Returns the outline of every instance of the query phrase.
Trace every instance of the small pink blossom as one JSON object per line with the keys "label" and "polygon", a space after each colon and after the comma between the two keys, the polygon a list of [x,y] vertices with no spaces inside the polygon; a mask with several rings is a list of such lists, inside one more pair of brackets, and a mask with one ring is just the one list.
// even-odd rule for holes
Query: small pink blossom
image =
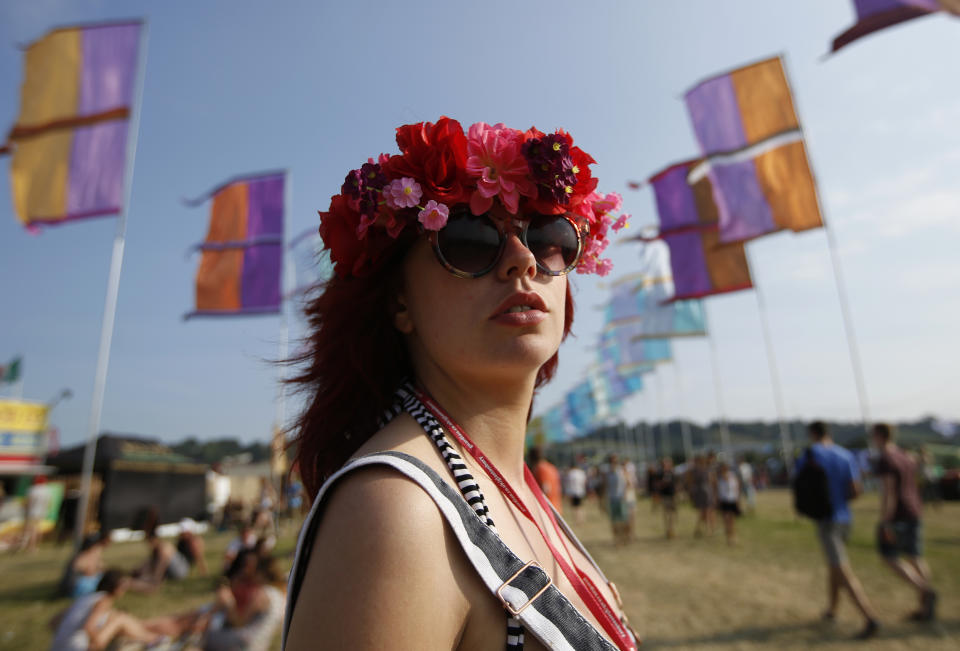
{"label": "small pink blossom", "polygon": [[596,261],[596,273],[600,276],[605,276],[609,274],[613,267],[612,259],[606,258],[604,259],[600,259]]}
{"label": "small pink blossom", "polygon": [[475,214],[480,214],[491,209],[494,197],[498,196],[506,209],[512,214],[518,213],[520,196],[537,197],[537,187],[529,177],[529,166],[522,152],[523,133],[500,124],[492,126],[482,122],[471,125],[468,132],[466,170],[469,177],[477,178],[477,187],[471,196],[470,203],[471,211]]}
{"label": "small pink blossom", "polygon": [[601,197],[599,196],[593,203],[593,209],[599,214],[606,214],[612,212],[620,212],[622,205],[622,195],[613,192]]}
{"label": "small pink blossom", "polygon": [[628,221],[631,217],[631,215],[626,213],[622,213],[619,217],[612,225],[612,229],[615,231],[618,231],[628,226]]}
{"label": "small pink blossom", "polygon": [[394,210],[406,208],[411,208],[417,206],[422,196],[422,190],[420,184],[408,176],[392,181],[383,188],[383,197],[387,206]]}
{"label": "small pink blossom", "polygon": [[446,225],[449,215],[449,209],[445,204],[437,202],[433,200],[429,200],[423,209],[419,212],[418,217],[419,221],[426,230],[438,231]]}

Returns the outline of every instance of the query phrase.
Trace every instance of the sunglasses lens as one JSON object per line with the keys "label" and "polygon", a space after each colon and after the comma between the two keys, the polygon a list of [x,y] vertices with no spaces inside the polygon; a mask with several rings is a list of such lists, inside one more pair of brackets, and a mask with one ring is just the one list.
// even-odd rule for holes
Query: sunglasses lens
{"label": "sunglasses lens", "polygon": [[575,226],[565,217],[558,215],[539,215],[532,218],[526,233],[527,245],[541,267],[550,272],[560,272],[569,271],[577,261],[580,250],[580,240]]}
{"label": "sunglasses lens", "polygon": [[462,272],[469,274],[478,274],[487,270],[495,263],[500,250],[501,236],[495,225],[486,215],[476,216],[466,209],[452,211],[447,223],[437,234],[437,246],[446,263]]}

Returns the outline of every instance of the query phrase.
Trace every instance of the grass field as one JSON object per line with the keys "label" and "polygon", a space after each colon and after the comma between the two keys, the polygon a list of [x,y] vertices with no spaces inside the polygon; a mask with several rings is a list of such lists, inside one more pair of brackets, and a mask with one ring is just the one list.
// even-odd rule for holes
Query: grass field
{"label": "grass field", "polygon": [[[960,503],[947,503],[939,510],[927,509],[925,523],[926,554],[940,595],[939,622],[915,625],[901,620],[915,605],[913,592],[882,565],[873,547],[872,531],[877,512],[876,496],[869,495],[856,502],[854,530],[849,550],[852,564],[881,617],[883,628],[876,639],[861,644],[848,639],[862,626],[857,613],[844,594],[836,623],[828,626],[817,621],[826,603],[825,568],[810,522],[793,517],[786,491],[769,491],[760,495],[756,514],[738,519],[740,545],[728,548],[720,532],[711,538],[693,539],[694,512],[689,507],[681,508],[678,539],[664,540],[659,513],[651,514],[649,502],[641,501],[637,515],[637,540],[625,547],[615,549],[604,514],[588,503],[585,523],[578,528],[584,542],[621,591],[632,621],[644,638],[643,649],[850,649],[960,649]],[[49,598],[69,550],[45,546],[34,556],[8,555],[0,558],[0,649],[46,649],[51,641],[45,622],[68,602]],[[165,586],[154,595],[127,594],[119,602],[120,607],[143,616],[183,611],[210,601],[213,579],[192,578]],[[114,544],[105,552],[108,563],[131,568],[146,555],[143,543]],[[208,563],[215,568],[231,535],[208,535]],[[296,535],[291,526],[281,538],[277,551],[286,563]]]}

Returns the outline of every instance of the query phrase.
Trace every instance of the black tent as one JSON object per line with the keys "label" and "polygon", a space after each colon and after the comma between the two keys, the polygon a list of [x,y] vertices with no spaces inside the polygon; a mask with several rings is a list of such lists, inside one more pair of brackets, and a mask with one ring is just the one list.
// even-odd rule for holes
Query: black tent
{"label": "black tent", "polygon": [[[129,528],[138,529],[143,527],[145,514],[152,509],[158,516],[158,524],[176,522],[183,518],[206,519],[205,465],[178,454],[156,440],[124,435],[102,434],[98,441],[92,472],[103,482],[96,516],[103,529]],[[63,450],[56,455],[48,457],[47,464],[57,468],[59,476],[80,475],[85,445]]]}

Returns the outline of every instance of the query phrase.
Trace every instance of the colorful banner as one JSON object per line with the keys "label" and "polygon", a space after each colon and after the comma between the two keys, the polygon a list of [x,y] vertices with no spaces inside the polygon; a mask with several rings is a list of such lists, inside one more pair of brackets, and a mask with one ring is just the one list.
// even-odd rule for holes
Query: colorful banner
{"label": "colorful banner", "polygon": [[17,400],[0,400],[0,470],[6,465],[34,464],[42,460],[47,451],[47,423],[48,405],[41,403],[36,403]]}
{"label": "colorful banner", "polygon": [[333,274],[333,265],[329,256],[329,250],[325,248],[322,240],[316,228],[310,228],[299,235],[291,241],[288,247],[292,255],[294,266],[295,282],[291,295],[296,296],[306,294],[313,288],[330,279]]}
{"label": "colorful banner", "polygon": [[15,210],[21,223],[28,227],[47,226],[85,218],[119,214],[122,208],[129,116],[132,108],[138,55],[142,25],[138,21],[56,29],[26,48],[19,118],[7,137],[12,152],[11,185]]}
{"label": "colorful banner", "polygon": [[908,20],[928,15],[943,10],[960,13],[960,3],[955,0],[853,0],[857,18],[856,23],[833,40],[832,51],[834,52],[856,40],[880,30]]}
{"label": "colorful banner", "polygon": [[701,82],[685,95],[696,136],[707,159],[690,168],[688,183],[695,184],[705,176],[709,178],[716,209],[720,241],[725,243],[749,240],[784,229],[799,231],[821,227],[822,221],[816,192],[790,90],[781,60],[778,56]]}
{"label": "colorful banner", "polygon": [[670,262],[669,248],[664,242],[657,240],[644,244],[638,272],[614,282],[609,303],[606,308],[606,320],[608,327],[620,325],[629,322],[637,325],[637,337],[656,338],[691,336],[702,336],[706,335],[705,314],[700,300],[673,300],[675,291]]}
{"label": "colorful banner", "polygon": [[210,227],[205,241],[197,246],[202,255],[196,278],[196,309],[184,317],[205,316],[231,316],[279,313],[281,304],[284,224],[284,191],[285,173],[281,171],[232,179],[206,196],[188,203],[196,206],[212,196]]}
{"label": "colorful banner", "polygon": [[592,384],[589,380],[583,380],[569,391],[565,397],[566,416],[575,430],[580,431],[587,429],[597,420],[598,412],[598,406],[594,396]]}
{"label": "colorful banner", "polygon": [[675,300],[698,298],[751,288],[752,280],[742,243],[721,244],[717,228],[717,209],[713,199],[712,186],[709,177],[703,177],[692,185],[687,181],[690,171],[700,161],[692,160],[670,166],[650,179],[655,193],[662,238],[669,248]]}
{"label": "colorful banner", "polygon": [[601,334],[599,349],[599,359],[601,363],[612,363],[622,372],[631,367],[646,366],[672,359],[672,351],[669,339],[653,339],[641,337],[643,330],[640,324],[628,322],[622,325],[608,328]]}

